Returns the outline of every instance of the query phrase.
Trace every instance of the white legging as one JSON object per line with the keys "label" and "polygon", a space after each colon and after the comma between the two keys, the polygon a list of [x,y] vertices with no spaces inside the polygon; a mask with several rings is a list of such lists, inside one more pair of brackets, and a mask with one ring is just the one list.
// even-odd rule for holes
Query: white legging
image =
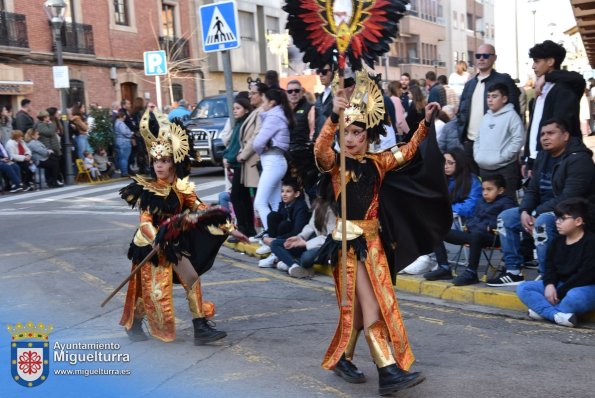
{"label": "white legging", "polygon": [[281,200],[281,182],[287,170],[287,163],[282,151],[278,149],[274,148],[261,155],[260,159],[262,167],[262,172],[260,177],[254,202],[254,208],[258,213],[265,230],[268,228],[267,216],[271,211],[277,211],[279,203]]}

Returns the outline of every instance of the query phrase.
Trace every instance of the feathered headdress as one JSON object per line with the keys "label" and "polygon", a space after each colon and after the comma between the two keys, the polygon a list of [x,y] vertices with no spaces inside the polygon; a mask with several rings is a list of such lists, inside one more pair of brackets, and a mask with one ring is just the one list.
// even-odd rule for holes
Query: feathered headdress
{"label": "feathered headdress", "polygon": [[407,0],[286,0],[286,5],[282,8],[289,14],[287,28],[293,39],[293,43],[304,55],[304,62],[309,63],[311,68],[322,68],[326,65],[332,65],[338,61],[339,68],[343,70],[347,57],[353,70],[361,70],[363,61],[372,68],[377,58],[389,51],[390,42],[398,35],[398,22],[405,15]]}
{"label": "feathered headdress", "polygon": [[[167,157],[172,157],[175,164],[183,162],[188,154],[190,148],[188,136],[185,128],[181,122],[177,120],[170,122],[167,116],[158,111],[151,112],[147,110],[143,116],[140,123],[140,133],[144,140],[149,154],[152,160],[158,160]],[[157,129],[157,136],[153,135]]]}

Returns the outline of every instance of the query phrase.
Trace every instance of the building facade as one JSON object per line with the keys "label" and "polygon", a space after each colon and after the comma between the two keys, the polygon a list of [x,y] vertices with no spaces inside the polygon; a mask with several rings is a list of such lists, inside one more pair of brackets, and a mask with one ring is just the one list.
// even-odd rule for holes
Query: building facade
{"label": "building facade", "polygon": [[[143,52],[162,49],[167,52],[169,75],[161,77],[161,92],[164,106],[182,98],[194,103],[205,96],[219,93],[225,90],[220,54],[203,54],[200,39],[200,23],[198,11],[200,5],[213,2],[194,0],[65,0],[67,7],[65,22],[61,31],[64,63],[69,69],[68,107],[77,102],[108,107],[115,101],[140,97],[152,101],[156,100],[155,78],[144,76]],[[56,65],[54,38],[42,2],[38,0],[0,0],[0,104],[11,104],[15,110],[22,97],[31,98],[35,111],[60,104],[60,94],[53,84],[52,66]],[[238,1],[239,21],[242,43],[241,48],[231,51],[235,90],[246,90],[246,77],[262,76],[267,69],[277,69],[280,64],[279,58],[267,50],[266,34],[280,32],[285,23],[280,0],[258,0],[254,1]]]}

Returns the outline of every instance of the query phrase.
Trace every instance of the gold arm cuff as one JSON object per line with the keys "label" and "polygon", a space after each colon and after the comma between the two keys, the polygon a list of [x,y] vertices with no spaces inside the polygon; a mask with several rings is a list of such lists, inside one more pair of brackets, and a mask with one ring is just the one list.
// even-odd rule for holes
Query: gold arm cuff
{"label": "gold arm cuff", "polygon": [[391,149],[391,151],[396,160],[399,167],[405,164],[406,162],[403,154],[398,146],[393,146]]}
{"label": "gold arm cuff", "polygon": [[[144,222],[140,224],[140,225],[134,236],[133,243],[137,246],[141,247],[143,246],[152,245],[153,240],[157,233],[157,229],[149,222]],[[142,231],[143,228],[148,228],[154,238],[149,239]]]}
{"label": "gold arm cuff", "polygon": [[[345,224],[346,226],[346,239],[351,240],[355,239],[362,235],[364,231],[357,225],[347,220]],[[336,227],[332,234],[334,241],[341,241],[342,237],[343,223],[340,218],[337,222]]]}

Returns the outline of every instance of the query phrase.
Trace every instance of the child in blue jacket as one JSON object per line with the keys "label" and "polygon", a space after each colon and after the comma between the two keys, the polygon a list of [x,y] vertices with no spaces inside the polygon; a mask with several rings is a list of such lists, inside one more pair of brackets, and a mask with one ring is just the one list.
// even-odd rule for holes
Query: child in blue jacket
{"label": "child in blue jacket", "polygon": [[[514,200],[504,193],[506,188],[506,182],[503,176],[499,174],[485,176],[482,183],[482,198],[475,207],[473,216],[468,218],[465,230],[450,230],[444,240],[449,243],[458,245],[469,244],[469,263],[467,269],[456,277],[453,281],[454,286],[463,286],[478,283],[477,270],[482,248],[499,244],[498,237],[493,232],[496,228],[498,214],[503,211],[517,206]],[[447,252],[443,242],[434,249],[439,268],[423,275],[426,280],[447,280],[453,278],[448,261]]]}

